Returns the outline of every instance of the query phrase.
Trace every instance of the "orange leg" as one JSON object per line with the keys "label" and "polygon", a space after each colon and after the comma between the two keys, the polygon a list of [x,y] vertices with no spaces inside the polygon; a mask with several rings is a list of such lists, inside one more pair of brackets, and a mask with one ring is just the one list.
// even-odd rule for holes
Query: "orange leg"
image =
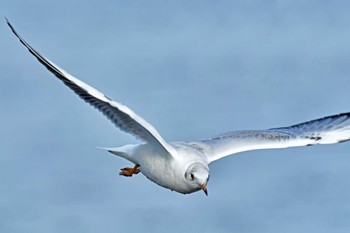
{"label": "orange leg", "polygon": [[130,177],[134,174],[138,174],[141,170],[137,167],[141,166],[137,164],[132,168],[127,168],[129,167],[123,168],[122,168],[120,173],[118,174],[120,175],[128,177]]}

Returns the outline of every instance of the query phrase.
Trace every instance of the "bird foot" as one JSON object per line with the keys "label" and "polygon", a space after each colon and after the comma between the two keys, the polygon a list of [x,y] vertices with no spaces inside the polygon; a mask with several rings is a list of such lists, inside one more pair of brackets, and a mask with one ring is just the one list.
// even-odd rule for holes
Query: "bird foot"
{"label": "bird foot", "polygon": [[137,174],[142,171],[137,167],[141,166],[137,164],[138,165],[136,165],[132,168],[127,167],[120,169],[122,171],[118,174],[120,175],[128,177],[130,177],[134,174]]}

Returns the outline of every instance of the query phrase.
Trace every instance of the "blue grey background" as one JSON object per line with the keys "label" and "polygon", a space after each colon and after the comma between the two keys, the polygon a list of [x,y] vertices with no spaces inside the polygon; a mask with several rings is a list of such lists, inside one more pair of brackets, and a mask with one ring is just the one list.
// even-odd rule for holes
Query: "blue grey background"
{"label": "blue grey background", "polygon": [[[1,2],[0,15],[8,18],[24,38],[43,54],[72,74],[130,107],[156,127],[164,138],[169,141],[204,138],[228,131],[243,129],[260,129],[289,125],[329,115],[350,111],[350,1],[263,1],[163,1],[119,0],[81,1],[14,0]],[[140,175],[130,178],[120,177],[117,170],[131,163],[95,148],[98,146],[117,146],[137,142],[134,138],[119,131],[98,112],[84,103],[58,81],[30,55],[13,35],[3,19],[0,28],[0,68],[1,72],[0,95],[1,120],[0,191],[0,232],[142,232],[241,232],[245,233],[298,232],[334,233],[350,231],[350,143],[322,146],[246,152],[212,163],[208,198],[201,192],[183,195],[161,188]]]}

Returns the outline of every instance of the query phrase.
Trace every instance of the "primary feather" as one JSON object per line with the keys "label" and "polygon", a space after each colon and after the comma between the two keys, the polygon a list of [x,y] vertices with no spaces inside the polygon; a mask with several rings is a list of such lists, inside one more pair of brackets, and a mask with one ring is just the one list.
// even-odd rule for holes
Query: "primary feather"
{"label": "primary feather", "polygon": [[175,156],[176,152],[174,148],[165,141],[160,135],[155,128],[141,117],[136,114],[136,113],[126,106],[108,97],[94,88],[74,77],[52,62],[43,56],[28,44],[15,30],[8,20],[7,21],[8,25],[19,40],[29,51],[33,55],[37,58],[40,63],[44,66],[67,86],[86,102],[93,106],[101,112],[120,129],[135,136],[137,138],[154,146],[156,149],[161,150],[170,155]]}
{"label": "primary feather", "polygon": [[228,132],[208,139],[192,142],[190,144],[195,145],[200,148],[202,148],[208,158],[209,163],[226,156],[245,151],[263,149],[283,148],[301,146],[305,146],[319,144],[331,144],[350,140],[350,113],[344,113],[342,114],[334,115],[287,127],[274,128],[265,130],[249,130]]}

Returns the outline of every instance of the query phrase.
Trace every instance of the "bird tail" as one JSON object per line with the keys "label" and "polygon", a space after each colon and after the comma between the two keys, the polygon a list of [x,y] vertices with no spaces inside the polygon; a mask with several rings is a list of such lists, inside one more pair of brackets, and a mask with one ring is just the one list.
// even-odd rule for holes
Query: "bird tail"
{"label": "bird tail", "polygon": [[133,155],[134,155],[135,148],[139,145],[135,145],[129,144],[121,147],[97,147],[100,149],[106,150],[111,153],[118,156],[128,160],[136,164],[137,164]]}

